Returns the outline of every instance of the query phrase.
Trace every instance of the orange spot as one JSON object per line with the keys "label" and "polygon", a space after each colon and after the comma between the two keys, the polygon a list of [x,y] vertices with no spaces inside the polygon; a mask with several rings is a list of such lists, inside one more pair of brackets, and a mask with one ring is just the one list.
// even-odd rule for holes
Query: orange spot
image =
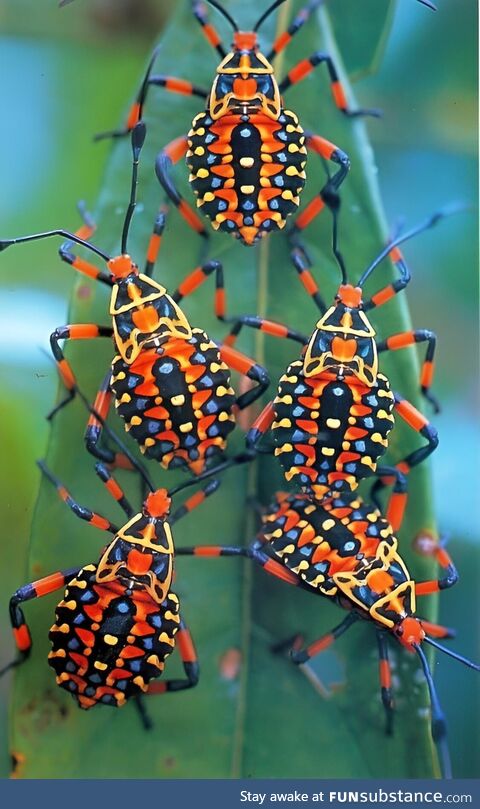
{"label": "orange spot", "polygon": [[257,44],[257,37],[255,32],[248,32],[236,31],[234,33],[233,44],[235,49],[240,50],[253,50]]}
{"label": "orange spot", "polygon": [[251,226],[243,226],[238,229],[244,242],[249,245],[253,245],[257,236],[258,232],[258,228]]}
{"label": "orange spot", "polygon": [[127,562],[128,569],[136,576],[142,576],[149,571],[152,564],[153,557],[151,553],[142,553],[133,548],[128,555]]}
{"label": "orange spot", "polygon": [[93,647],[95,640],[95,636],[93,632],[80,628],[76,627],[75,632],[82,642],[89,648]]}
{"label": "orange spot", "polygon": [[144,654],[143,650],[137,647],[133,646],[124,647],[120,653],[119,657],[125,659],[131,658],[142,657]]}
{"label": "orange spot", "polygon": [[129,255],[125,254],[113,258],[108,261],[108,266],[113,276],[117,278],[127,277],[131,273],[136,273],[136,268]]}
{"label": "orange spot", "polygon": [[425,633],[418,619],[411,617],[407,617],[402,621],[400,626],[403,631],[399,639],[402,645],[410,649],[414,645],[418,646],[423,640],[425,636]]}
{"label": "orange spot", "polygon": [[374,570],[366,577],[367,584],[374,592],[379,593],[385,592],[389,588],[393,586],[393,578],[387,571],[381,570]]}
{"label": "orange spot", "polygon": [[359,287],[354,287],[351,285],[348,284],[344,285],[340,285],[337,294],[338,299],[348,307],[351,308],[358,308],[362,300],[362,289]]}
{"label": "orange spot", "polygon": [[240,78],[236,78],[233,83],[233,93],[240,99],[247,100],[252,98],[255,94],[257,90],[257,84],[256,80],[252,78],[246,79]]}
{"label": "orange spot", "polygon": [[170,511],[171,499],[168,494],[167,490],[162,488],[148,495],[145,501],[144,507],[146,512],[153,517],[163,517]]}
{"label": "orange spot", "polygon": [[347,362],[352,360],[355,356],[357,348],[357,343],[355,339],[346,339],[335,336],[332,341],[331,348],[334,359],[335,359],[341,362]]}
{"label": "orange spot", "polygon": [[132,320],[137,328],[142,332],[149,333],[154,332],[158,327],[159,323],[158,314],[154,306],[146,306],[137,310],[132,313]]}

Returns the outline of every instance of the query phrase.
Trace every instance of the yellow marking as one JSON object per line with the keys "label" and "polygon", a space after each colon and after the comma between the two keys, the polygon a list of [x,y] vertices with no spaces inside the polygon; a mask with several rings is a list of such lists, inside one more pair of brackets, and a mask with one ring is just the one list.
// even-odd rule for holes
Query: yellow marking
{"label": "yellow marking", "polygon": [[[76,581],[69,583],[71,584],[75,584],[75,586],[79,589],[85,589],[87,586],[87,582],[84,580],[74,580]],[[84,570],[88,571],[89,570],[95,570],[95,566],[91,565],[89,565],[84,567]]]}
{"label": "yellow marking", "polygon": [[132,425],[136,426],[141,424],[142,423],[142,419],[138,416],[133,416],[130,421],[130,425]]}
{"label": "yellow marking", "polygon": [[193,425],[192,422],[188,422],[183,424],[179,426],[180,432],[185,433],[189,432],[193,429]]}
{"label": "yellow marking", "polygon": [[70,629],[69,625],[65,623],[59,626],[58,625],[51,628],[65,634],[69,633]]}
{"label": "yellow marking", "polygon": [[214,200],[215,199],[215,195],[211,192],[207,192],[204,196],[202,200],[202,202],[210,202]]}
{"label": "yellow marking", "polygon": [[175,641],[165,632],[164,632],[160,635],[159,640],[161,642],[166,643],[171,646],[173,647],[175,645]]}
{"label": "yellow marking", "polygon": [[277,397],[275,401],[278,403],[292,404],[293,403],[293,399],[291,395],[287,394],[286,395],[282,397],[278,396]]}
{"label": "yellow marking", "polygon": [[291,153],[299,152],[300,150],[297,144],[293,143],[290,143],[288,147],[288,151]]}
{"label": "yellow marking", "polygon": [[66,652],[64,649],[60,649],[56,651],[50,651],[48,654],[48,659],[58,657],[65,658],[66,656]]}
{"label": "yellow marking", "polygon": [[202,168],[198,170],[196,177],[201,179],[206,178],[209,176],[209,172],[207,169],[203,168]]}
{"label": "yellow marking", "polygon": [[254,158],[252,157],[241,157],[239,163],[240,161],[240,165],[244,168],[251,168],[254,164]]}
{"label": "yellow marking", "polygon": [[56,681],[59,685],[64,682],[70,679],[70,678],[69,674],[64,672],[60,675],[56,677]]}
{"label": "yellow marking", "polygon": [[217,417],[220,422],[226,421],[231,419],[231,415],[224,411],[222,411]]}
{"label": "yellow marking", "polygon": [[335,525],[335,521],[331,518],[325,520],[322,524],[322,528],[328,531],[328,530],[332,529]]}
{"label": "yellow marking", "polygon": [[326,447],[322,447],[321,451],[323,455],[330,456],[334,455],[335,450],[332,448]]}
{"label": "yellow marking", "polygon": [[349,441],[346,441],[342,442],[342,449],[345,451],[349,450],[351,446],[351,444]]}
{"label": "yellow marking", "polygon": [[282,199],[295,201],[296,197],[295,199],[292,192],[290,189],[286,189],[288,190],[283,191],[281,195]]}
{"label": "yellow marking", "polygon": [[311,504],[304,509],[306,514],[308,515],[315,511],[316,510],[316,506],[313,504]]}
{"label": "yellow marking", "polygon": [[156,396],[154,402],[155,400],[155,404],[159,405],[160,404],[163,402],[163,398],[160,396]]}
{"label": "yellow marking", "polygon": [[284,427],[289,428],[293,425],[292,424],[291,420],[287,418],[284,418],[279,421],[274,423],[275,424],[271,426],[280,427]]}
{"label": "yellow marking", "polygon": [[205,151],[204,147],[200,146],[199,146],[195,148],[194,153],[195,154],[200,156],[204,154],[205,152]]}
{"label": "yellow marking", "polygon": [[232,392],[231,388],[227,388],[223,386],[219,386],[216,390],[216,394],[221,397],[225,395],[227,395]]}
{"label": "yellow marking", "polygon": [[286,131],[290,133],[298,131],[297,127],[291,124],[288,124],[286,127]]}
{"label": "yellow marking", "polygon": [[371,439],[373,442],[378,443],[385,447],[389,446],[388,445],[388,441],[387,440],[382,438],[382,437],[379,433],[376,433],[372,434]]}
{"label": "yellow marking", "polygon": [[242,185],[240,188],[241,193],[246,194],[246,195],[254,193],[255,189],[253,185]]}
{"label": "yellow marking", "polygon": [[127,403],[131,401],[131,397],[128,393],[124,393],[118,402],[121,404],[122,403]]}
{"label": "yellow marking", "polygon": [[200,127],[197,131],[196,129],[193,134],[195,135],[202,136],[205,134],[205,129],[204,127]]}
{"label": "yellow marking", "polygon": [[68,609],[72,610],[76,608],[77,604],[78,603],[74,600],[71,600],[67,602],[63,601],[62,606]]}
{"label": "yellow marking", "polygon": [[101,662],[101,661],[95,660],[93,666],[94,664],[94,668],[99,669],[97,670],[103,671],[107,669],[107,664]]}
{"label": "yellow marking", "polygon": [[159,670],[163,670],[164,667],[162,662],[159,659],[157,655],[150,655],[146,660],[148,663],[153,665],[159,669]]}
{"label": "yellow marking", "polygon": [[352,416],[351,415],[348,419],[348,424],[353,425],[357,424],[356,423],[356,418]]}
{"label": "yellow marking", "polygon": [[117,644],[119,639],[115,636],[108,634],[106,634],[103,639],[105,643],[112,646]]}
{"label": "yellow marking", "polygon": [[154,445],[155,444],[155,440],[153,438],[147,437],[145,440],[145,442],[144,447],[146,448]]}
{"label": "yellow marking", "polygon": [[100,628],[100,624],[97,623],[93,623],[91,626],[92,631],[96,631]]}
{"label": "yellow marking", "polygon": [[328,418],[326,421],[326,425],[331,428],[335,429],[341,426],[341,421],[340,419],[332,418]]}
{"label": "yellow marking", "polygon": [[173,397],[172,396],[171,403],[174,405],[183,405],[185,402],[185,396],[182,394],[180,394]]}
{"label": "yellow marking", "polygon": [[361,462],[364,466],[365,465],[374,471],[375,471],[376,467],[376,464],[370,456],[364,456],[361,458]]}

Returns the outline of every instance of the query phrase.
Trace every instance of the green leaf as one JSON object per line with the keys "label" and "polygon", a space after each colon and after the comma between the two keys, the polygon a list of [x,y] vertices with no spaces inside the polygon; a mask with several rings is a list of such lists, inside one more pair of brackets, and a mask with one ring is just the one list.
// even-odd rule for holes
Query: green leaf
{"label": "green leaf", "polygon": [[[271,654],[270,645],[300,630],[312,641],[340,621],[343,614],[323,600],[291,588],[238,560],[178,559],[176,589],[199,651],[202,679],[197,689],[146,701],[156,728],[146,734],[132,704],[119,711],[101,707],[85,713],[56,685],[46,658],[56,596],[39,599],[25,607],[35,643],[30,660],[16,673],[12,712],[12,749],[23,756],[22,777],[62,778],[323,777],[428,777],[436,772],[427,715],[428,697],[415,660],[392,644],[398,710],[395,737],[386,739],[377,679],[376,645],[372,626],[356,627],[317,663],[321,678],[332,685],[333,695],[325,701],[288,660]],[[364,122],[345,120],[332,103],[327,78],[319,71],[291,90],[286,103],[299,114],[304,127],[320,133],[349,153],[353,169],[344,186],[340,243],[353,279],[380,250],[386,235],[376,181],[376,172]],[[264,313],[298,328],[313,328],[318,315],[288,263],[286,241],[282,233],[254,249],[247,249],[224,236],[212,234],[211,254],[224,262],[230,312]],[[175,527],[176,544],[241,543],[254,535],[253,520],[244,499],[255,492],[264,503],[284,485],[274,459],[261,458],[255,468],[227,472],[219,494]],[[105,540],[96,529],[80,523],[57,498],[50,485],[43,480],[34,516],[29,559],[29,578],[36,579],[58,569],[95,561]],[[142,159],[139,192],[141,203],[134,216],[129,250],[141,265],[161,193],[152,168],[157,151],[169,140],[186,131],[198,107],[194,100],[153,91],[146,109],[148,136]],[[87,413],[77,400],[58,415],[52,427],[47,462],[79,501],[119,521],[118,511],[99,485],[81,441]],[[183,2],[165,31],[156,69],[209,86],[216,61]],[[131,175],[129,142],[115,143],[96,213],[99,228],[94,241],[106,251],[117,252]],[[173,290],[198,260],[199,242],[173,209],[155,276]],[[433,527],[427,471],[412,472],[409,511],[400,544],[416,578],[430,578],[434,567],[410,552],[410,540],[420,531]],[[67,352],[84,392],[93,397],[111,358],[111,345],[98,343],[71,344]],[[331,224],[326,213],[308,230],[308,246],[326,298],[332,297],[339,282],[338,271],[330,256]],[[76,284],[69,317],[70,323],[108,323],[106,292],[81,278]],[[325,10],[291,43],[283,69],[321,47],[330,51],[341,65]],[[256,334],[242,334],[241,349],[265,362],[274,381],[297,353],[296,347]],[[414,350],[398,352],[384,365],[398,391],[417,403],[418,367]],[[191,323],[204,326],[219,341],[224,332],[212,316],[212,289],[207,286],[184,302]],[[404,296],[371,318],[382,337],[410,327]],[[310,155],[305,201],[324,183],[324,168]],[[225,4],[246,26],[259,14],[256,2]],[[419,442],[399,425],[392,443],[392,459]],[[237,678],[224,666],[231,650],[241,650],[242,662]],[[140,502],[135,477],[124,473],[120,477],[135,504]],[[180,166],[177,174],[182,191],[189,196],[186,171]],[[392,273],[385,265],[372,283],[382,286]],[[172,485],[175,478],[159,471],[154,476],[160,485]],[[178,660],[168,659],[168,677],[180,671]],[[274,35],[274,20],[261,33],[267,39]],[[214,22],[229,37],[222,19]],[[243,446],[238,433],[232,449]]]}

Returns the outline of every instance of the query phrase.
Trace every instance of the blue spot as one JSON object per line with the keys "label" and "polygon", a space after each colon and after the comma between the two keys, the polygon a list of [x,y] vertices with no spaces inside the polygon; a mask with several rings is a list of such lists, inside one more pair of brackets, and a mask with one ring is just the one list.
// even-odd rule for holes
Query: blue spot
{"label": "blue spot", "polygon": [[95,688],[89,686],[84,690],[85,695],[89,696],[93,696],[95,693]]}
{"label": "blue spot", "polygon": [[300,406],[296,406],[293,411],[293,415],[294,417],[298,417],[304,414],[304,409]]}
{"label": "blue spot", "polygon": [[280,176],[276,176],[273,181],[275,186],[279,187],[283,187],[284,185],[284,179],[282,175],[278,175]]}
{"label": "blue spot", "polygon": [[294,461],[293,459],[294,464],[302,464],[304,461],[305,460],[303,455],[301,454],[298,454],[294,455]]}
{"label": "blue spot", "polygon": [[170,362],[165,362],[161,364],[160,364],[158,369],[160,373],[167,374],[172,372],[174,367],[172,363]]}
{"label": "blue spot", "polygon": [[74,619],[73,623],[76,625],[78,625],[84,623],[85,619],[85,616],[81,613],[79,613]]}
{"label": "blue spot", "polygon": [[208,376],[204,376],[202,381],[205,388],[206,387],[211,387],[213,386],[213,382],[211,378]]}
{"label": "blue spot", "polygon": [[120,680],[116,682],[116,686],[119,690],[123,691],[126,689],[127,681],[125,680]]}
{"label": "blue spot", "polygon": [[296,530],[290,530],[286,535],[288,539],[296,540],[298,533]]}
{"label": "blue spot", "polygon": [[196,352],[193,357],[193,360],[197,361],[200,363],[204,363],[206,362],[206,358],[202,353],[198,352]]}
{"label": "blue spot", "polygon": [[147,405],[147,399],[145,398],[135,399],[135,406],[137,410],[142,411],[146,409]]}
{"label": "blue spot", "polygon": [[136,661],[130,661],[129,665],[129,669],[134,673],[140,671],[143,660],[138,660]]}
{"label": "blue spot", "polygon": [[129,610],[129,606],[127,602],[119,602],[116,606],[118,612],[123,613],[127,613]]}
{"label": "blue spot", "polygon": [[214,135],[210,133],[205,136],[204,141],[207,145],[208,144],[215,140],[215,135]]}
{"label": "blue spot", "polygon": [[153,646],[153,640],[150,636],[150,638],[144,638],[142,641],[143,648],[146,650],[151,650]]}
{"label": "blue spot", "polygon": [[307,388],[303,383],[299,383],[295,388],[294,392],[297,394],[305,393],[307,390]]}
{"label": "blue spot", "polygon": [[248,225],[247,226],[255,224],[254,223],[254,219],[250,216],[245,216],[244,219],[244,225]]}
{"label": "blue spot", "polygon": [[335,387],[333,390],[333,394],[338,397],[342,396],[344,392],[342,388],[340,387]]}
{"label": "blue spot", "polygon": [[77,689],[77,686],[75,682],[73,681],[69,681],[67,686],[69,690],[74,691],[78,690]]}
{"label": "blue spot", "polygon": [[344,551],[349,552],[353,551],[355,547],[355,543],[353,541],[349,541],[344,544]]}
{"label": "blue spot", "polygon": [[80,645],[78,640],[74,638],[70,640],[67,645],[67,648],[74,650],[78,649]]}
{"label": "blue spot", "polygon": [[188,447],[194,446],[196,442],[196,438],[195,437],[191,435],[187,435],[184,441],[185,446]]}
{"label": "blue spot", "polygon": [[214,188],[218,188],[221,186],[222,182],[222,181],[220,178],[216,177],[211,179],[211,187]]}
{"label": "blue spot", "polygon": [[66,671],[73,672],[76,670],[76,667],[73,662],[68,662],[65,666]]}
{"label": "blue spot", "polygon": [[271,226],[271,220],[268,220],[268,219],[263,222],[263,228],[265,229],[269,229]]}
{"label": "blue spot", "polygon": [[81,602],[86,603],[84,602],[89,602],[95,599],[95,596],[93,592],[89,590],[87,590],[81,595],[80,600]]}
{"label": "blue spot", "polygon": [[218,209],[219,211],[223,211],[227,209],[227,202],[224,200],[219,200],[218,203]]}
{"label": "blue spot", "polygon": [[105,695],[101,697],[101,702],[107,704],[116,704],[116,702],[113,697],[112,695]]}
{"label": "blue spot", "polygon": [[370,429],[374,427],[374,423],[372,418],[370,417],[368,417],[363,420],[363,423],[366,428],[370,428]]}
{"label": "blue spot", "polygon": [[376,408],[378,405],[378,401],[375,395],[373,394],[372,394],[366,397],[367,404],[371,406],[371,407]]}
{"label": "blue spot", "polygon": [[283,131],[279,131],[276,136],[278,140],[285,141],[287,141],[287,133]]}
{"label": "blue spot", "polygon": [[365,446],[365,442],[363,441],[356,441],[354,444],[355,449],[360,452],[364,452],[366,447]]}
{"label": "blue spot", "polygon": [[275,210],[277,210],[279,207],[279,203],[277,199],[272,199],[269,204],[269,208]]}
{"label": "blue spot", "polygon": [[89,681],[96,684],[101,683],[102,679],[100,675],[98,673],[94,673],[89,676]]}
{"label": "blue spot", "polygon": [[251,211],[255,206],[253,202],[250,200],[248,199],[243,202],[242,207],[244,210]]}
{"label": "blue spot", "polygon": [[210,426],[210,427],[207,431],[207,435],[210,437],[214,437],[218,436],[219,432],[219,429],[217,425],[214,424]]}
{"label": "blue spot", "polygon": [[241,137],[246,138],[250,137],[250,136],[252,133],[251,129],[248,127],[244,127],[240,132]]}
{"label": "blue spot", "polygon": [[158,432],[160,428],[160,423],[158,422],[148,420],[147,425],[147,429],[149,433],[154,433]]}
{"label": "blue spot", "polygon": [[276,159],[280,162],[284,163],[287,161],[287,157],[285,153],[281,152],[280,152],[276,155]]}
{"label": "blue spot", "polygon": [[216,161],[216,155],[211,155],[210,153],[207,157],[207,164],[210,165],[214,164]]}

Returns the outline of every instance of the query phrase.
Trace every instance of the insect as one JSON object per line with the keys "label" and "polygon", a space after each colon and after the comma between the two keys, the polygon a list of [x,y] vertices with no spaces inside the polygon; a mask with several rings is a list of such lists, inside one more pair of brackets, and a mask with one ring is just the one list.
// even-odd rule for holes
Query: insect
{"label": "insect", "polygon": [[351,110],[332,58],[319,50],[294,66],[282,81],[277,82],[272,63],[323,0],[311,0],[297,15],[288,29],[277,38],[266,56],[260,50],[257,33],[266,19],[285,0],[276,0],[260,17],[252,31],[241,31],[229,13],[216,0],[207,0],[234,28],[232,50],[227,53],[217,32],[208,20],[204,3],[192,0],[192,10],[210,44],[221,58],[210,92],[187,81],[164,75],[152,75],[156,52],[152,58],[137,98],[129,113],[126,129],[102,134],[98,137],[123,135],[141,119],[149,88],[158,85],[171,92],[197,96],[205,101],[206,109],[195,116],[189,133],[174,140],[161,151],[155,164],[159,181],[188,224],[206,238],[208,234],[202,220],[179,193],[171,176],[171,166],[186,156],[190,183],[197,200],[197,206],[210,221],[214,229],[230,233],[246,245],[252,245],[268,233],[285,227],[287,217],[296,211],[305,182],[305,167],[308,149],[337,165],[336,173],[295,220],[294,233],[302,231],[324,208],[326,191],[337,191],[349,171],[350,163],[347,154],[324,138],[303,130],[296,114],[284,107],[282,94],[312,72],[318,65],[325,64],[328,70],[335,104],[347,117],[377,112],[365,110]]}
{"label": "insect", "polygon": [[[384,304],[408,285],[411,274],[398,245],[436,224],[447,212],[441,211],[434,214],[425,222],[390,242],[362,274],[356,286],[348,283],[343,259],[336,248],[336,228],[334,228],[334,252],[339,259],[342,281],[332,306],[327,308],[307,265],[303,250],[294,248],[293,257],[300,279],[322,313],[310,338],[276,323],[253,316],[240,317],[227,340],[232,345],[245,324],[275,336],[299,341],[303,348],[301,358],[291,363],[280,379],[276,398],[267,404],[247,435],[247,446],[258,449],[263,436],[271,429],[276,454],[287,479],[318,499],[355,490],[361,480],[375,474],[385,482],[396,478],[398,494],[387,517],[398,531],[406,504],[405,477],[412,468],[428,457],[438,444],[437,431],[412,404],[391,390],[389,380],[379,369],[378,354],[396,350],[418,343],[425,343],[427,348],[420,375],[420,390],[438,411],[438,404],[430,392],[434,369],[435,333],[424,329],[402,332],[379,342],[366,312]],[[427,441],[425,445],[409,453],[394,467],[378,466],[379,459],[387,450],[390,432],[394,425],[394,412]],[[363,298],[363,286],[379,263],[389,254],[401,276],[368,298]]]}
{"label": "insect", "polygon": [[[51,347],[60,373],[69,395],[53,412],[57,411],[79,391],[75,375],[59,344],[65,340],[112,338],[117,352],[96,397],[86,431],[86,444],[89,451],[102,461],[130,466],[131,461],[100,443],[103,425],[108,414],[113,394],[118,412],[125,422],[125,428],[137,442],[146,457],[157,461],[165,468],[184,467],[199,475],[213,458],[222,454],[229,434],[235,427],[235,409],[245,408],[258,398],[268,386],[269,378],[265,369],[230,346],[217,346],[202,329],[191,326],[184,313],[162,285],[151,278],[165,223],[165,212],[159,212],[148,248],[146,274],[140,273],[127,252],[128,231],[135,206],[139,156],[145,137],[145,125],[141,121],[132,131],[133,164],[131,193],[122,233],[121,254],[113,257],[76,235],[62,229],[1,241],[0,251],[16,243],[60,235],[70,240],[60,248],[60,257],[76,270],[107,285],[111,289],[110,308],[113,325],[77,324],[58,327],[51,337]],[[108,273],[72,253],[71,242],[77,242],[106,261]],[[230,372],[232,368],[254,381],[255,386],[236,397],[230,383]],[[202,278],[220,270],[220,263],[212,261],[195,270],[195,279]]]}
{"label": "insect", "polygon": [[[81,709],[89,709],[99,704],[121,707],[129,700],[146,692],[150,694],[181,690],[195,686],[198,682],[199,670],[195,648],[188,629],[181,617],[179,601],[172,589],[175,550],[171,530],[174,523],[197,507],[219,487],[219,480],[212,479],[170,515],[172,497],[195,480],[184,483],[169,491],[163,488],[151,491],[139,512],[135,512],[118,483],[103,464],[97,463],[95,469],[109,493],[118,503],[129,519],[120,529],[103,516],[79,504],[42,462],[38,462],[41,470],[56,488],[59,496],[76,516],[113,536],[101,553],[98,561],[78,568],[59,571],[19,588],[10,599],[10,614],[14,637],[19,654],[0,674],[24,662],[31,654],[32,640],[21,606],[24,602],[65,588],[64,597],[56,607],[55,622],[48,633],[52,647],[47,660],[55,672],[57,684],[72,694]],[[179,649],[186,678],[151,683],[162,675],[166,660],[177,645]],[[150,725],[142,704],[135,700],[145,724]]]}
{"label": "insect", "polygon": [[294,663],[306,668],[312,658],[330,646],[355,623],[362,619],[370,622],[377,636],[381,695],[386,717],[386,733],[393,733],[393,700],[387,638],[392,635],[407,651],[418,655],[428,686],[432,711],[431,724],[432,736],[437,746],[445,778],[452,777],[446,738],[446,722],[438,700],[427,659],[422,647],[424,643],[431,645],[477,671],[480,666],[441,645],[437,639],[451,637],[451,631],[416,615],[416,598],[443,590],[454,585],[458,579],[457,571],[446,549],[429,535],[419,538],[416,543],[420,551],[435,558],[445,573],[440,579],[417,582],[411,575],[398,550],[398,542],[391,525],[376,508],[355,497],[338,497],[320,502],[305,494],[281,493],[274,504],[267,509],[257,538],[249,546],[201,546],[179,549],[179,554],[203,557],[243,556],[254,560],[273,576],[334,602],[348,613],[341,623],[304,649],[295,644],[291,654]]}

